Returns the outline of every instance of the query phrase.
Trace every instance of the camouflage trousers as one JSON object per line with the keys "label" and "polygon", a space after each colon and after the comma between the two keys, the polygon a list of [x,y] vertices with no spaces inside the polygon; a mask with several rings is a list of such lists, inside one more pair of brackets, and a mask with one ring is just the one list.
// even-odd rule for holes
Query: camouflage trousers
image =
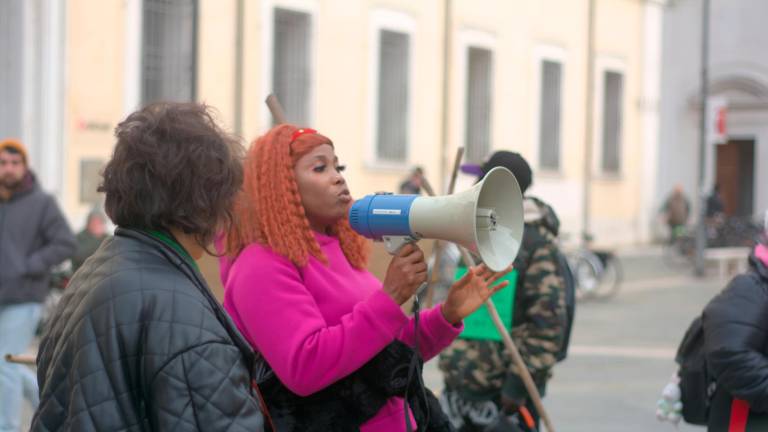
{"label": "camouflage trousers", "polygon": [[438,366],[444,376],[446,387],[459,391],[469,400],[489,400],[500,399],[500,394],[504,380],[509,370],[509,362],[505,357],[504,348],[502,342],[470,340],[458,338],[440,354]]}
{"label": "camouflage trousers", "polygon": [[[516,420],[513,413],[504,413],[501,402],[502,388],[510,370],[511,363],[501,342],[491,341],[470,340],[458,338],[440,354],[438,365],[444,376],[445,388],[440,398],[441,405],[455,429],[462,432],[494,430],[525,431],[524,427],[515,425]],[[544,385],[547,375],[534,378],[543,396]]]}

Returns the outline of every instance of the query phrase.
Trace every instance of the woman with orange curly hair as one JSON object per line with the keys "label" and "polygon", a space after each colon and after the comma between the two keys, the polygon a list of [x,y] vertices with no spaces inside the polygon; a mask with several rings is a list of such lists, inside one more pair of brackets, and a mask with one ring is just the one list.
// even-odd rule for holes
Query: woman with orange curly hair
{"label": "woman with orange curly hair", "polygon": [[[246,159],[244,187],[236,208],[236,226],[227,236],[227,250],[235,252],[222,260],[222,279],[226,288],[224,305],[236,324],[272,370],[259,383],[275,428],[280,431],[403,431],[417,427],[422,431],[451,430],[434,397],[427,397],[420,382],[419,363],[410,345],[415,341],[414,319],[406,316],[400,307],[426,279],[427,268],[422,252],[414,245],[407,245],[392,259],[383,284],[365,269],[367,258],[366,240],[351,229],[347,218],[352,199],[330,139],[311,129],[280,124],[254,142]],[[499,287],[490,287],[500,276],[479,266],[452,287],[444,303],[422,313],[418,326],[418,352],[422,359],[429,359],[451,343],[462,329],[461,320],[479,307]]]}

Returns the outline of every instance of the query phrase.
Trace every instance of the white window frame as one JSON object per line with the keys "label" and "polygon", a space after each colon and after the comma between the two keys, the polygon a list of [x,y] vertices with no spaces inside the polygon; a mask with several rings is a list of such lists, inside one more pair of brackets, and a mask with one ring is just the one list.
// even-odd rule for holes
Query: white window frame
{"label": "white window frame", "polygon": [[[558,175],[564,172],[564,133],[565,117],[567,113],[565,107],[566,95],[565,86],[567,78],[567,51],[562,47],[554,45],[542,45],[534,47],[533,57],[532,74],[534,82],[533,113],[532,141],[536,144],[531,156],[531,162],[543,175]],[[542,144],[540,130],[541,123],[542,85],[543,65],[545,61],[558,62],[561,68],[560,85],[560,138],[558,152],[559,165],[557,169],[541,166],[540,156]]]}
{"label": "white window frame", "polygon": [[[601,56],[596,58],[594,76],[594,110],[593,132],[593,158],[592,162],[593,172],[596,176],[607,179],[617,179],[622,177],[626,168],[627,143],[626,135],[628,112],[629,91],[626,61],[621,58],[615,57]],[[620,145],[619,167],[618,172],[604,171],[602,165],[603,150],[604,146],[603,138],[604,87],[604,75],[608,72],[613,72],[621,74],[623,78],[622,97],[622,117],[619,146]]]}
{"label": "white window frame", "polygon": [[[416,21],[413,17],[403,12],[389,9],[376,9],[371,12],[369,31],[370,50],[368,63],[369,67],[368,85],[369,89],[368,106],[368,118],[370,126],[367,133],[367,146],[365,154],[365,162],[366,168],[391,170],[399,170],[408,169],[411,165],[414,134],[414,108],[416,88],[414,84],[415,68],[417,56],[415,52]],[[405,160],[401,162],[387,160],[378,158],[377,149],[378,114],[378,96],[380,49],[380,34],[382,30],[392,31],[409,35],[408,44],[409,62],[407,79],[410,84],[408,98],[408,117],[407,140],[405,152]]]}
{"label": "white window frame", "polygon": [[[262,53],[262,95],[257,99],[263,102],[272,91],[273,81],[272,77],[274,60],[273,50],[274,40],[274,29],[275,9],[278,8],[308,14],[310,18],[310,36],[309,59],[312,76],[310,80],[308,107],[308,124],[297,126],[316,127],[317,80],[315,79],[318,75],[318,30],[319,26],[318,13],[318,5],[316,0],[263,0],[261,13],[262,19],[261,49]],[[272,115],[265,103],[261,103],[261,119],[265,130],[270,128],[272,124]],[[288,123],[295,120],[287,119]]]}
{"label": "white window frame", "polygon": [[125,11],[125,36],[124,59],[123,114],[126,116],[139,108],[141,101],[141,61],[143,10],[143,0],[126,0]]}
{"label": "white window frame", "polygon": [[[495,35],[489,31],[467,28],[459,31],[457,36],[456,49],[454,56],[458,61],[456,77],[453,94],[458,95],[457,105],[458,109],[456,113],[459,117],[456,123],[457,142],[459,147],[465,146],[466,122],[467,84],[469,53],[469,48],[480,48],[489,50],[492,54],[491,89],[495,88],[498,64],[497,39]],[[495,123],[497,98],[493,97],[491,102],[490,141],[489,155],[495,151]]]}

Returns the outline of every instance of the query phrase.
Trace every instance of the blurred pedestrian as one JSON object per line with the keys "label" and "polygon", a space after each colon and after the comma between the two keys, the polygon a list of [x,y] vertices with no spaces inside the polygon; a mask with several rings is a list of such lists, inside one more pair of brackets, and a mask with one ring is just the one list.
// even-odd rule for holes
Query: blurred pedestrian
{"label": "blurred pedestrian", "polygon": [[26,367],[5,362],[5,354],[19,354],[25,351],[32,342],[40,317],[43,302],[49,290],[50,282],[50,271],[53,266],[70,257],[76,247],[74,237],[54,198],[43,191],[28,164],[27,151],[20,141],[10,139],[0,140],[0,264],[0,349],[0,432],[18,431],[20,425],[21,405],[25,397],[36,408],[38,399],[37,381],[33,373]]}
{"label": "blurred pedestrian", "polygon": [[666,200],[663,206],[662,210],[665,216],[666,222],[670,231],[670,244],[674,243],[677,238],[682,235],[688,220],[690,212],[690,203],[688,199],[685,195],[682,186],[678,184]]}
{"label": "blurred pedestrian", "polygon": [[417,166],[411,172],[408,177],[400,184],[399,191],[400,194],[412,194],[419,195],[423,186],[423,181],[422,181],[424,173],[422,168]]}
{"label": "blurred pedestrian", "polygon": [[724,214],[725,208],[723,201],[720,194],[720,188],[719,184],[716,184],[707,199],[706,212],[705,214],[707,218],[714,218]]}
{"label": "blurred pedestrian", "polygon": [[[480,179],[494,167],[505,167],[514,174],[524,195],[524,213],[525,225],[522,246],[512,267],[518,272],[513,305],[511,336],[531,374],[540,393],[543,397],[567,331],[567,317],[565,295],[565,283],[559,271],[559,253],[556,239],[559,232],[559,221],[553,209],[541,200],[525,194],[533,180],[533,174],[527,162],[520,154],[507,151],[497,151],[481,166],[464,166],[463,171],[478,175]],[[460,337],[440,355],[439,368],[444,373],[445,387],[441,401],[456,429],[461,432],[476,432],[494,430],[510,430],[511,418],[518,421],[519,430],[530,431],[538,427],[538,414],[518,372],[500,340]]]}
{"label": "blurred pedestrian", "polygon": [[717,383],[710,401],[708,430],[714,432],[736,430],[729,428],[736,424],[745,425],[738,430],[747,432],[768,430],[768,313],[768,226],[768,214],[767,210],[761,243],[754,248],[749,259],[749,268],[746,273],[735,276],[722,292],[706,306],[703,316],[704,335],[707,371]]}
{"label": "blurred pedestrian", "polygon": [[87,216],[85,227],[76,235],[77,247],[76,251],[72,259],[72,273],[76,272],[83,264],[87,258],[91,256],[99,247],[105,239],[109,237],[107,230],[107,224],[106,215],[98,209],[93,209]]}
{"label": "blurred pedestrian", "polygon": [[717,183],[706,200],[705,215],[705,224],[707,235],[707,244],[711,247],[723,247],[728,246],[729,242],[725,230],[727,221],[724,204],[720,194],[720,187]]}
{"label": "blurred pedestrian", "polygon": [[256,356],[211,293],[196,264],[217,230],[229,224],[231,204],[242,183],[241,148],[236,139],[225,134],[216,124],[207,106],[193,103],[161,103],[148,106],[128,116],[116,129],[117,141],[112,159],[105,167],[100,191],[105,193],[105,210],[118,229],[74,275],[42,338],[38,356],[41,401],[32,423],[31,431],[171,431],[264,431],[264,421],[252,382],[257,378],[252,367]]}

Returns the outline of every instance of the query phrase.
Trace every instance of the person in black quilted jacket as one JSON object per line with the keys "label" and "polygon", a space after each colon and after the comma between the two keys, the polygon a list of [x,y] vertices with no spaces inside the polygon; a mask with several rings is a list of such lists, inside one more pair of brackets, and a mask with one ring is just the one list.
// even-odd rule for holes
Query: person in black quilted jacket
{"label": "person in black quilted jacket", "polygon": [[37,359],[41,401],[33,419],[31,431],[264,431],[265,424],[256,392],[252,387],[255,355],[211,293],[195,264],[217,231],[229,224],[231,203],[242,182],[241,146],[217,127],[207,106],[192,103],[174,104],[154,104],[132,114],[116,128],[117,143],[112,158],[104,170],[101,191],[106,193],[105,210],[117,227],[114,238],[106,240],[74,276],[44,332]]}
{"label": "person in black quilted jacket", "polygon": [[757,245],[749,259],[750,267],[746,273],[736,276],[723,291],[710,302],[705,309],[703,316],[707,370],[716,379],[716,389],[711,401],[708,430],[714,432],[738,430],[746,432],[755,431],[768,431],[768,239],[768,217],[767,213],[766,231],[761,244]]}

